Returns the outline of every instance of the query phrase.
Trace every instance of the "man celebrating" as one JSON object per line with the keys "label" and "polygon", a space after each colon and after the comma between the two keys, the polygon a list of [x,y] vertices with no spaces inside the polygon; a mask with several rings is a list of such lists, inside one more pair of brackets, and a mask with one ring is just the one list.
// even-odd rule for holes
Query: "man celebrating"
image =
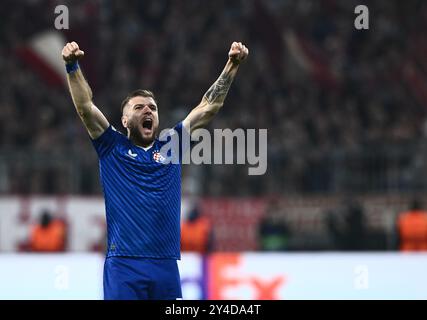
{"label": "man celebrating", "polygon": [[[156,138],[159,126],[158,106],[154,95],[151,91],[139,89],[129,94],[122,102],[122,125],[127,129],[127,136],[116,131],[92,101],[92,92],[81,71],[77,61],[85,54],[74,41],[66,44],[62,51],[62,56],[66,64],[68,84],[74,105],[88,132],[99,158],[99,166],[105,201],[108,238],[108,248],[104,268],[104,299],[177,299],[182,297],[179,272],[176,260],[180,258],[181,165],[172,163],[162,163],[159,151],[166,142]],[[241,62],[248,56],[248,50],[241,42],[233,42],[228,55],[228,60],[220,76],[204,95],[199,105],[194,108],[185,119],[174,127],[180,141],[183,134],[191,134],[192,130],[205,126],[221,108]]]}

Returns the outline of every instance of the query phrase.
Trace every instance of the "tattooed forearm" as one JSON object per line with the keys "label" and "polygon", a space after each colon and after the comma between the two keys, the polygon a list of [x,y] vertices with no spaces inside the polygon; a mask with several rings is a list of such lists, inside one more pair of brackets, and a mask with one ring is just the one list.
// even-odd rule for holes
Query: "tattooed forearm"
{"label": "tattooed forearm", "polygon": [[217,80],[208,90],[205,94],[205,97],[210,104],[215,103],[220,103],[224,102],[226,96],[233,80],[233,78],[229,73],[224,71]]}
{"label": "tattooed forearm", "polygon": [[223,70],[220,75],[210,88],[204,94],[200,102],[189,114],[183,121],[183,127],[191,132],[199,128],[205,127],[213,118],[223,106],[229,90],[239,68],[240,63],[248,56],[248,50],[241,42],[233,42],[230,50],[228,54],[229,58]]}

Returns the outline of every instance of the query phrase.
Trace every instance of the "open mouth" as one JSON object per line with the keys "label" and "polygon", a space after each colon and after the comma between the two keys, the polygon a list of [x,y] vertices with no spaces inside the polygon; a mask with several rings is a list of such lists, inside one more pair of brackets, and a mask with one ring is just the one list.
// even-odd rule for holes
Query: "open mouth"
{"label": "open mouth", "polygon": [[151,130],[153,126],[153,120],[151,118],[147,118],[145,119],[144,119],[142,123],[142,127],[145,129]]}

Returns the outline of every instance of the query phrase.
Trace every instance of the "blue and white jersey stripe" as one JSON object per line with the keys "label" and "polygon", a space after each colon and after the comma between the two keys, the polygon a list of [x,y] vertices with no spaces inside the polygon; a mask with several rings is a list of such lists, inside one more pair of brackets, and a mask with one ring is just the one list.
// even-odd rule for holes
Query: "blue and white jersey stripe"
{"label": "blue and white jersey stripe", "polygon": [[[156,139],[152,147],[146,150],[133,144],[126,136],[118,132],[111,126],[101,136],[92,141],[99,158],[99,167],[105,202],[108,244],[107,256],[134,256],[152,258],[180,259],[180,218],[181,196],[181,164],[163,163],[159,153],[163,145],[168,142]],[[181,121],[174,129],[179,136],[181,143],[183,127]]]}

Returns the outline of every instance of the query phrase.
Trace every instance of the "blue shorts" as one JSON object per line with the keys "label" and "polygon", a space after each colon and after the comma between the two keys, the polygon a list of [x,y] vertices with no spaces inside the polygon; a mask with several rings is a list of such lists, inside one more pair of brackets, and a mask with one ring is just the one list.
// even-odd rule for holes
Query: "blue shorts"
{"label": "blue shorts", "polygon": [[106,257],[104,268],[104,275],[103,279],[104,295],[104,300],[174,300],[182,298],[180,278],[177,261],[172,259],[155,259],[136,257],[114,257]]}

